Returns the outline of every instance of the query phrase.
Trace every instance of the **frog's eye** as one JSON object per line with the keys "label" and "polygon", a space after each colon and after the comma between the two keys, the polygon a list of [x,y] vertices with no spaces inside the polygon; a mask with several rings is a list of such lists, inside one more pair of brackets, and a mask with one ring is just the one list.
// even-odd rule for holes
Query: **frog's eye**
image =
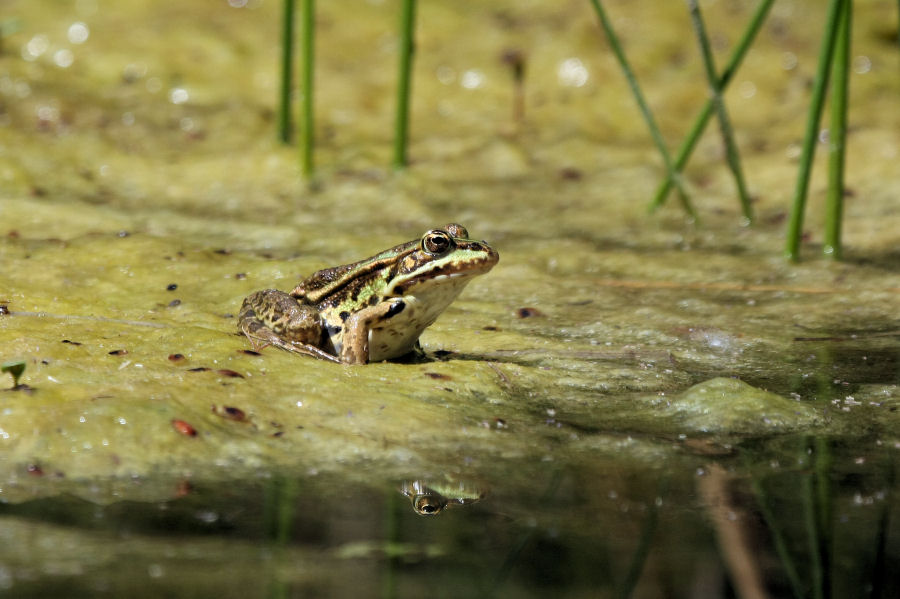
{"label": "frog's eye", "polygon": [[446,503],[437,498],[426,496],[417,496],[413,502],[414,510],[421,515],[436,515],[445,507]]}
{"label": "frog's eye", "polygon": [[444,254],[451,250],[453,246],[453,240],[447,232],[440,230],[430,230],[423,236],[421,244],[422,250],[430,255],[439,256]]}

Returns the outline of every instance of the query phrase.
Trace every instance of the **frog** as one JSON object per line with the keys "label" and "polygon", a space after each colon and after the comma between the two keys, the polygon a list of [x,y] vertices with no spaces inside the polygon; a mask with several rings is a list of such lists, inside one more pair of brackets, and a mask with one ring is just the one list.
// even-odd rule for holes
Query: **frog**
{"label": "frog", "polygon": [[418,479],[403,481],[398,490],[409,499],[415,512],[421,515],[428,516],[437,515],[447,508],[453,506],[467,506],[478,502],[486,497],[487,491],[480,485],[465,481],[439,481]]}
{"label": "frog", "polygon": [[426,231],[420,238],[398,245],[357,262],[320,270],[301,281],[290,292],[268,289],[255,292],[244,299],[238,317],[238,328],[249,340],[256,351],[272,346],[295,353],[345,365],[359,365],[421,354],[420,336],[458,296],[471,280],[490,271],[498,263],[499,255],[487,242],[470,239],[467,229],[460,224],[450,223],[443,227]]}

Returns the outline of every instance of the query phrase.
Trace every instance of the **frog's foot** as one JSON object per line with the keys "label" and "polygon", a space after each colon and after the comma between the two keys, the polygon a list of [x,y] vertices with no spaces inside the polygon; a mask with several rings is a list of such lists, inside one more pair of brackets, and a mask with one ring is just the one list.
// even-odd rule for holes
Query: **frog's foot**
{"label": "frog's foot", "polygon": [[[273,290],[266,290],[254,294],[244,300],[238,322],[238,328],[247,338],[255,351],[260,351],[269,345],[291,352],[334,362],[341,362],[337,357],[305,341],[315,333],[315,322],[310,322],[308,317],[303,311],[298,309],[296,301],[285,293]],[[270,323],[259,318],[254,302],[274,313],[275,318],[269,318]]]}
{"label": "frog's foot", "polygon": [[275,334],[263,324],[254,318],[241,318],[239,325],[239,330],[249,341],[253,350],[259,352],[274,343]]}
{"label": "frog's foot", "polygon": [[271,342],[260,339],[253,336],[249,333],[242,329],[242,333],[247,337],[251,345],[252,350],[259,353],[271,344]]}
{"label": "frog's foot", "polygon": [[417,340],[413,348],[405,357],[403,358],[411,363],[422,363],[431,362],[432,360],[421,346],[420,341]]}
{"label": "frog's foot", "polygon": [[310,307],[298,305],[297,301],[286,293],[275,290],[263,290],[247,297],[242,305],[239,317],[239,330],[247,337],[254,349],[258,351],[270,345],[288,351],[336,362],[340,361],[337,357],[308,342],[320,337],[321,331],[317,316]]}
{"label": "frog's foot", "polygon": [[279,338],[278,342],[272,342],[272,345],[291,352],[306,355],[340,364],[341,360],[337,357],[315,346],[294,341],[286,341]]}
{"label": "frog's foot", "polygon": [[290,352],[314,357],[334,362],[340,362],[339,358],[312,345],[283,339],[261,323],[241,322],[241,329],[255,351],[259,352],[266,347],[271,346]]}

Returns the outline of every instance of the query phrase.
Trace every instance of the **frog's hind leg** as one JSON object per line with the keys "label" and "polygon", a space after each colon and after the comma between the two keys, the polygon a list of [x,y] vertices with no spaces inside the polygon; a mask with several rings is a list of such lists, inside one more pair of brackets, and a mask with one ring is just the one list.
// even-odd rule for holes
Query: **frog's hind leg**
{"label": "frog's hind leg", "polygon": [[335,362],[341,362],[337,357],[326,352],[313,344],[315,340],[321,338],[321,327],[318,318],[288,294],[275,290],[264,290],[253,294],[244,300],[239,316],[239,329],[248,339],[255,350],[259,351],[270,345],[291,352],[310,356]]}
{"label": "frog's hind leg", "polygon": [[336,357],[312,345],[302,343],[295,341],[284,340],[271,330],[260,323],[255,326],[251,323],[241,323],[241,331],[249,340],[252,346],[255,351],[260,351],[268,346],[273,346],[291,352],[310,356],[338,363],[341,361]]}

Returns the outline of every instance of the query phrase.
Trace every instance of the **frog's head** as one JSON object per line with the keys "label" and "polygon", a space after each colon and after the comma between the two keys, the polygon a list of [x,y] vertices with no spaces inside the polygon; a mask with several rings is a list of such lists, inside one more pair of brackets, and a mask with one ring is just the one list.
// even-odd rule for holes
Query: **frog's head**
{"label": "frog's head", "polygon": [[450,224],[441,229],[429,230],[419,239],[389,249],[362,261],[319,271],[299,283],[291,293],[296,298],[303,298],[323,309],[329,308],[350,313],[365,306],[375,306],[379,301],[396,297],[414,297],[426,310],[427,318],[421,321],[427,325],[452,301],[473,277],[487,272],[498,262],[498,254],[486,242],[469,239],[465,228],[457,224]]}
{"label": "frog's head", "polygon": [[485,242],[469,239],[467,230],[459,224],[449,224],[441,229],[433,229],[426,232],[414,247],[397,263],[387,286],[387,294],[396,296],[429,294],[434,290],[440,289],[442,293],[449,293],[451,301],[473,277],[488,272],[499,260],[498,253]]}

